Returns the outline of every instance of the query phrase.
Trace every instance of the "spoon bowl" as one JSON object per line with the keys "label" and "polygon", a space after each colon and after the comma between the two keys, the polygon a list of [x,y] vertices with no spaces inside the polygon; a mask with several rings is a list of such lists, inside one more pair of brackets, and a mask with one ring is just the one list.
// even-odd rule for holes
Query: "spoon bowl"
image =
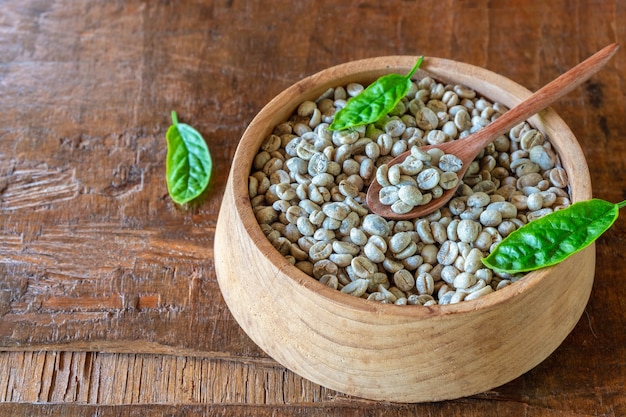
{"label": "spoon bowl", "polygon": [[[331,88],[354,82],[365,85],[388,73],[407,73],[415,63],[417,56],[386,56],[349,62],[325,69],[296,82],[272,99],[253,119],[243,135],[234,155],[219,214],[214,241],[215,272],[225,302],[242,329],[238,337],[249,337],[259,348],[249,347],[254,357],[266,358],[260,349],[282,366],[327,389],[374,400],[405,402],[427,402],[454,399],[494,389],[533,369],[557,350],[583,316],[592,289],[596,267],[594,243],[556,266],[531,272],[509,285],[483,297],[458,303],[427,306],[401,306],[370,301],[341,292],[324,284],[292,264],[269,240],[258,222],[250,196],[249,180],[255,157],[274,128],[290,118],[302,102],[315,99]],[[532,94],[527,89],[502,75],[465,63],[427,56],[416,78],[430,77],[443,83],[464,86],[511,109]],[[529,124],[548,138],[568,179],[568,188],[572,203],[591,199],[593,191],[585,154],[572,131],[553,109],[548,109],[529,118]],[[550,364],[542,372],[550,373]]]}
{"label": "spoon bowl", "polygon": [[[570,92],[587,80],[604,66],[619,49],[619,45],[614,43],[605,47],[587,59],[555,79],[534,93],[525,100],[505,113],[481,130],[463,139],[436,145],[420,147],[421,151],[436,148],[446,153],[456,155],[462,162],[462,168],[456,173],[461,181],[470,164],[485,146],[491,143],[501,135],[534,114],[544,109],[554,102]],[[441,196],[425,204],[414,207],[411,211],[402,214],[394,212],[389,205],[383,204],[378,197],[382,187],[375,178],[368,188],[367,197],[367,203],[371,211],[385,218],[395,220],[403,220],[426,216],[444,205],[456,194],[457,186],[445,191]],[[412,151],[407,151],[390,161],[387,165],[391,166],[403,162]]]}

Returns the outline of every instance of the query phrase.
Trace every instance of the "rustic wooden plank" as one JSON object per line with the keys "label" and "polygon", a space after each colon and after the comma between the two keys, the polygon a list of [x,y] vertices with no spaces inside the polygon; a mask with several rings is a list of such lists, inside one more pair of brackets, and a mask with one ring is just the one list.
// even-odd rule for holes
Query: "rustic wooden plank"
{"label": "rustic wooden plank", "polygon": [[453,415],[476,416],[521,415],[532,417],[587,417],[598,416],[598,414],[589,414],[565,412],[544,408],[529,407],[521,403],[498,402],[491,404],[479,401],[468,401],[456,403],[440,403],[429,405],[401,405],[373,403],[363,404],[341,401],[334,404],[317,406],[306,404],[298,404],[274,406],[245,406],[237,404],[219,405],[175,405],[110,406],[52,405],[20,404],[0,404],[0,416],[29,416],[34,415],[54,417],[70,415],[74,416],[133,417],[137,416],[156,417],[185,417],[190,416],[217,417],[242,416],[267,417],[277,415],[291,417],[306,415],[312,417],[334,415],[349,417],[395,417],[420,415],[425,412],[431,417],[443,417]]}
{"label": "rustic wooden plank", "polygon": [[[224,405],[245,404],[263,406],[268,410],[275,406],[299,404],[314,409],[340,406],[349,408],[360,407],[389,409],[438,410],[440,406],[388,404],[353,398],[319,386],[303,379],[279,366],[265,366],[205,358],[166,356],[143,354],[116,354],[77,352],[5,352],[0,355],[1,360],[17,364],[14,374],[2,387],[2,403],[53,403],[127,405],[156,404],[219,404]],[[579,415],[621,415],[619,410],[626,410],[626,399],[623,395],[623,379],[591,382],[583,379],[573,380],[563,364],[558,364],[546,370],[539,367],[523,377],[504,386],[470,398],[446,402],[452,409],[485,410],[483,415],[497,415],[498,405],[506,404],[507,410],[516,403],[529,415]],[[51,381],[49,386],[42,387],[33,376],[50,373],[52,367],[53,376],[41,379]],[[534,386],[531,392],[522,390],[526,385]],[[570,388],[554,390],[555,386]]]}
{"label": "rustic wooden plank", "polygon": [[[585,316],[559,350],[531,372],[504,386],[470,399],[421,406],[374,403],[343,396],[311,383],[277,365],[249,340],[227,311],[216,284],[212,259],[213,233],[229,163],[241,133],[257,111],[278,92],[300,78],[334,64],[375,55],[418,54],[447,57],[487,67],[534,90],[606,44],[616,40],[626,46],[626,5],[619,1],[517,1],[505,2],[436,0],[371,2],[336,1],[239,1],[181,2],[27,0],[2,2],[0,12],[0,324],[0,415],[119,415],[123,416],[306,415],[443,415],[612,416],[626,415],[625,397],[626,319],[623,313],[626,290],[618,284],[624,274],[621,248],[626,227],[621,219],[598,243],[598,275]],[[626,198],[623,81],[626,56],[622,53],[584,87],[553,106],[578,136],[589,160],[595,196],[615,201]],[[216,165],[211,192],[201,204],[182,210],[168,199],[164,183],[164,136],[172,108],[208,138]]]}
{"label": "rustic wooden plank", "polygon": [[[238,362],[195,357],[166,356],[131,354],[113,354],[82,352],[5,352],[0,354],[2,360],[16,365],[12,377],[2,380],[2,402],[63,402],[117,404],[145,404],[158,402],[182,404],[197,403],[242,403],[275,404],[290,402],[314,402],[337,394],[296,376],[278,365],[269,363],[265,365],[256,363],[242,364]],[[28,382],[41,380],[50,382],[45,386]],[[33,379],[33,375],[42,375]]]}

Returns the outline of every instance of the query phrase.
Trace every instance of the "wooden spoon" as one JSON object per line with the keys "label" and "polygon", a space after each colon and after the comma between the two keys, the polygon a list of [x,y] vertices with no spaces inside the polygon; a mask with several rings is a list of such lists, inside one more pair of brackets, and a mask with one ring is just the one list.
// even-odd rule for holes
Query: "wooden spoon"
{"label": "wooden spoon", "polygon": [[[462,179],[470,164],[483,148],[507,131],[573,90],[588,79],[606,64],[619,48],[619,44],[615,43],[606,47],[549,83],[479,131],[463,139],[436,145],[421,146],[422,151],[437,147],[446,153],[455,155],[463,161],[463,167],[457,172],[458,178]],[[442,196],[424,205],[418,206],[404,214],[397,214],[391,210],[391,206],[382,204],[379,199],[380,184],[374,179],[367,192],[367,203],[371,211],[385,218],[397,220],[410,219],[427,215],[444,205],[455,195],[457,187],[444,191]],[[407,151],[390,161],[388,167],[402,162],[411,152]]]}

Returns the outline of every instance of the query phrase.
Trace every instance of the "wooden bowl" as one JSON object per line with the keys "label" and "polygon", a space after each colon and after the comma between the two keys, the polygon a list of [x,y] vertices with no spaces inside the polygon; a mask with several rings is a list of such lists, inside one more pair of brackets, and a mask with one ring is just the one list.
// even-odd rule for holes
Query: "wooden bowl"
{"label": "wooden bowl", "polygon": [[[329,88],[353,82],[368,83],[389,72],[406,74],[417,60],[415,56],[390,56],[352,62],[327,69],[298,82],[281,93],[261,110],[245,131],[234,157],[217,224],[215,247],[216,272],[223,296],[235,319],[254,342],[279,363],[303,377],[328,388],[368,399],[404,402],[424,402],[457,398],[482,392],[511,381],[540,363],[559,346],[581,317],[591,291],[595,267],[595,249],[594,245],[554,267],[533,272],[509,286],[481,298],[452,305],[402,306],[383,304],[354,297],[325,286],[293,266],[275,250],[262,232],[252,212],[247,185],[253,159],[264,139],[276,125],[288,119],[299,103],[316,98]],[[468,86],[487,98],[511,107],[531,94],[528,90],[506,78],[481,68],[444,59],[426,58],[417,76],[430,75],[436,79]],[[547,109],[530,119],[531,123],[551,139],[569,176],[572,198],[575,202],[592,197],[590,177],[582,150],[569,128],[553,110]]]}

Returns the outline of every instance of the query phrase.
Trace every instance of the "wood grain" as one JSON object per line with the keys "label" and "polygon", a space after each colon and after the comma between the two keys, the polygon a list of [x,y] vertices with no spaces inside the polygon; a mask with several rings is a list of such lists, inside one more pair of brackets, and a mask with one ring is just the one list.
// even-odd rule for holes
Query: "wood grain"
{"label": "wood grain", "polygon": [[45,405],[18,405],[12,404],[0,405],[0,412],[9,415],[37,415],[54,417],[70,415],[74,416],[131,417],[145,416],[156,417],[219,417],[241,416],[246,417],[264,417],[275,416],[296,417],[304,415],[316,417],[324,417],[330,415],[337,415],[349,417],[394,417],[416,415],[423,413],[433,417],[444,417],[452,415],[472,415],[481,416],[498,411],[502,415],[522,415],[530,417],[592,417],[598,414],[574,414],[546,408],[529,407],[515,402],[497,402],[490,404],[483,402],[466,401],[462,404],[450,404],[446,403],[434,404],[427,409],[422,406],[393,406],[381,404],[370,404],[348,403],[343,401],[336,404],[325,406],[313,406],[309,404],[299,404],[276,406],[213,405],[208,406],[190,405],[109,406]]}
{"label": "wood grain", "polygon": [[[583,319],[557,351],[531,372],[489,393],[464,400],[415,406],[363,402],[340,396],[305,381],[278,366],[247,338],[229,313],[217,287],[213,261],[214,230],[232,156],[241,134],[254,115],[276,94],[299,79],[329,66],[356,59],[393,54],[440,56],[485,67],[535,90],[611,41],[626,45],[626,6],[622,1],[516,0],[507,2],[480,0],[365,1],[210,1],[146,2],[138,0],[0,0],[0,330],[0,399],[0,415],[330,415],[526,415],[531,416],[626,415],[626,328],[623,249],[626,227],[622,219],[598,241],[596,282]],[[590,164],[594,195],[614,202],[626,198],[626,152],[623,84],[626,77],[626,55],[620,52],[604,71],[554,106],[579,139]],[[177,110],[180,120],[197,128],[207,138],[216,166],[209,195],[199,204],[181,209],[168,199],[164,179],[165,135],[171,110]]]}
{"label": "wood grain", "polygon": [[[369,401],[343,395],[308,382],[281,368],[258,363],[243,367],[239,364],[207,359],[135,354],[122,355],[84,352],[14,353],[4,355],[3,360],[15,361],[20,367],[1,384],[0,415],[81,415],[140,415],[144,416],[229,415],[269,416],[274,415],[333,415],[362,416],[429,414],[435,416],[468,415],[589,416],[619,415],[625,408],[619,390],[584,387],[569,393],[554,392],[547,386],[537,389],[531,398],[521,393],[512,385],[461,400],[422,404],[405,404]],[[40,384],[27,390],[18,386],[36,375],[49,382],[52,373],[58,384]],[[541,373],[531,370],[531,377],[541,378]],[[175,403],[176,408],[166,406]],[[566,407],[554,407],[559,403]]]}

